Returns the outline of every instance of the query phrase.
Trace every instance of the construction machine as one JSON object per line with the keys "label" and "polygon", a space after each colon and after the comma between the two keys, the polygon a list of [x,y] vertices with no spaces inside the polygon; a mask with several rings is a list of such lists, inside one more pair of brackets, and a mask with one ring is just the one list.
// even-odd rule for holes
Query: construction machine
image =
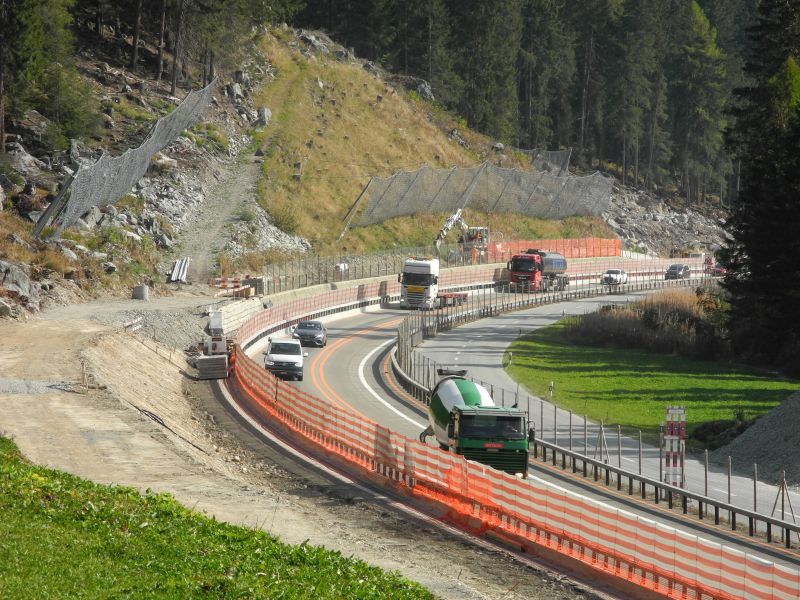
{"label": "construction machine", "polygon": [[448,217],[436,237],[435,246],[438,256],[441,244],[453,227],[457,226],[461,230],[458,240],[461,260],[473,263],[486,262],[488,254],[489,240],[489,228],[480,226],[470,226],[464,221],[461,208],[458,208],[453,214]]}

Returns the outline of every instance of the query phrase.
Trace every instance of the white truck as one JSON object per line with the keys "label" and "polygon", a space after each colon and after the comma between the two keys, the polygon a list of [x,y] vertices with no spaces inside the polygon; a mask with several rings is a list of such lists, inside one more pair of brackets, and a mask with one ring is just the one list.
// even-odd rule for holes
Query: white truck
{"label": "white truck", "polygon": [[440,292],[438,284],[439,274],[439,259],[428,257],[410,257],[404,261],[403,271],[397,277],[401,285],[400,308],[432,309],[437,307],[456,306],[462,304],[467,300],[467,292]]}
{"label": "white truck", "polygon": [[415,308],[432,309],[438,304],[439,259],[427,257],[410,257],[404,261],[403,270],[398,276],[398,280],[401,285],[400,308]]}

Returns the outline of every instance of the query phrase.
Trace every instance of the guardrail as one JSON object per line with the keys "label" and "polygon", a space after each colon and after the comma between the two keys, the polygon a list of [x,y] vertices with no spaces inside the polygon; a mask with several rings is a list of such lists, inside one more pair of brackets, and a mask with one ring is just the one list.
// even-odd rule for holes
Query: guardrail
{"label": "guardrail", "polygon": [[[787,568],[582,497],[536,479],[524,481],[404,437],[357,414],[304,393],[276,378],[245,354],[244,349],[268,333],[284,329],[294,321],[314,315],[330,314],[381,302],[391,297],[392,281],[378,281],[345,290],[335,290],[311,299],[307,298],[268,309],[245,323],[237,334],[234,377],[241,390],[244,408],[259,418],[265,418],[325,452],[335,455],[377,482],[447,508],[452,519],[479,533],[490,533],[529,552],[554,555],[578,563],[622,587],[634,585],[673,598],[797,598],[800,594],[800,569]],[[451,327],[463,318],[488,314],[479,307],[476,315],[465,315],[460,309],[441,309],[452,313]],[[462,284],[491,288],[493,279],[480,281],[480,267],[470,283],[462,274]],[[568,294],[574,298],[599,294],[581,290]],[[567,293],[549,294],[551,301],[567,297]],[[423,318],[427,314],[416,312],[410,318]]]}
{"label": "guardrail", "polygon": [[[437,364],[429,361],[420,364],[414,361],[414,348],[425,339],[464,323],[499,314],[564,300],[592,296],[607,295],[606,287],[578,292],[561,292],[550,294],[514,294],[510,301],[504,296],[474,297],[470,306],[457,310],[419,311],[398,326],[398,342],[392,357],[393,370],[406,391],[418,401],[425,405],[429,404],[431,391],[436,381]],[[688,512],[688,500],[697,501],[699,518],[703,520],[708,509],[713,509],[715,525],[720,525],[720,511],[724,512],[732,530],[738,530],[737,515],[747,519],[749,536],[754,536],[764,531],[768,542],[773,542],[773,528],[781,532],[785,548],[792,548],[792,533],[796,536],[800,546],[800,525],[740,507],[647,477],[597,460],[534,436],[534,458],[542,447],[544,454],[550,449],[556,465],[556,454],[560,455],[565,466],[568,456],[575,472],[575,460],[582,461],[583,476],[587,478],[587,466],[591,465],[594,478],[598,482],[598,473],[603,472],[606,485],[610,485],[612,473],[616,476],[616,485],[620,490],[623,477],[628,479],[629,495],[634,493],[633,481],[637,483],[636,490],[644,498],[649,497],[646,492],[648,485],[653,491],[653,498],[657,505],[663,498],[672,510],[674,498],[678,498],[682,505],[684,514]],[[696,284],[696,280],[670,280],[613,286],[615,292],[620,293],[645,289],[658,289]],[[491,388],[491,394],[495,398],[508,392],[516,405],[520,402],[517,392]],[[488,387],[481,380],[476,382]]]}

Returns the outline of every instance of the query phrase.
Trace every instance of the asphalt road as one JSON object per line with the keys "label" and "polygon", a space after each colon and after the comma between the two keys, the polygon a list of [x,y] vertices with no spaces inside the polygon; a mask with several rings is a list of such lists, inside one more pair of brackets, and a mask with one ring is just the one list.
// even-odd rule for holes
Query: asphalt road
{"label": "asphalt road", "polygon": [[[427,424],[426,409],[413,403],[405,393],[384,376],[388,370],[388,352],[396,336],[396,325],[410,313],[397,309],[379,310],[373,309],[328,320],[329,342],[326,348],[308,348],[304,381],[292,384],[335,404],[347,405],[369,418],[415,440]],[[516,384],[505,372],[502,362],[506,348],[521,332],[551,324],[566,315],[589,312],[611,302],[624,302],[633,295],[604,297],[566,302],[498,316],[464,325],[425,341],[420,349],[421,354],[438,363],[468,369],[470,376],[493,387],[495,401],[511,404],[516,393]],[[756,552],[771,560],[796,567],[800,562],[800,557],[789,557],[780,550],[699,522],[695,518],[667,513],[651,504],[612,490],[600,489],[568,474],[540,468],[532,469],[532,475],[576,492],[594,496],[611,505],[661,521],[690,533],[752,553]],[[554,407],[545,401],[520,395],[520,407],[530,409],[532,419],[548,441],[552,439]],[[639,441],[622,437],[622,465],[631,470],[638,470]],[[643,447],[643,471],[657,479],[659,462],[657,448]],[[694,461],[686,467],[691,489],[703,490],[704,467]],[[747,492],[752,493],[752,482],[740,477],[732,480],[733,499],[742,498],[747,502]],[[569,446],[568,414],[562,410],[558,417],[558,442],[565,446]],[[582,449],[584,425],[582,420],[573,416],[573,448]],[[709,494],[715,488],[726,490],[727,478],[712,472],[709,476]],[[617,464],[617,436],[608,432],[606,436],[611,464]],[[778,490],[762,484],[758,494],[771,504]],[[596,444],[599,428],[589,423],[589,455]],[[250,354],[260,355],[263,348],[255,347]]]}

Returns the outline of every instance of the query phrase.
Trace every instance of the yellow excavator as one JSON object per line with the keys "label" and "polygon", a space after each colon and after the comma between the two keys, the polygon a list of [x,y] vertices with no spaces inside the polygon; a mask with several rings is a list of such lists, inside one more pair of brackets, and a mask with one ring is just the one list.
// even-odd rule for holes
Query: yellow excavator
{"label": "yellow excavator", "polygon": [[489,239],[489,227],[469,226],[462,217],[462,209],[460,208],[448,217],[436,237],[435,244],[437,255],[440,255],[440,246],[452,228],[456,226],[461,230],[458,240],[460,254],[460,262],[468,262],[474,264],[486,261],[488,255]]}

